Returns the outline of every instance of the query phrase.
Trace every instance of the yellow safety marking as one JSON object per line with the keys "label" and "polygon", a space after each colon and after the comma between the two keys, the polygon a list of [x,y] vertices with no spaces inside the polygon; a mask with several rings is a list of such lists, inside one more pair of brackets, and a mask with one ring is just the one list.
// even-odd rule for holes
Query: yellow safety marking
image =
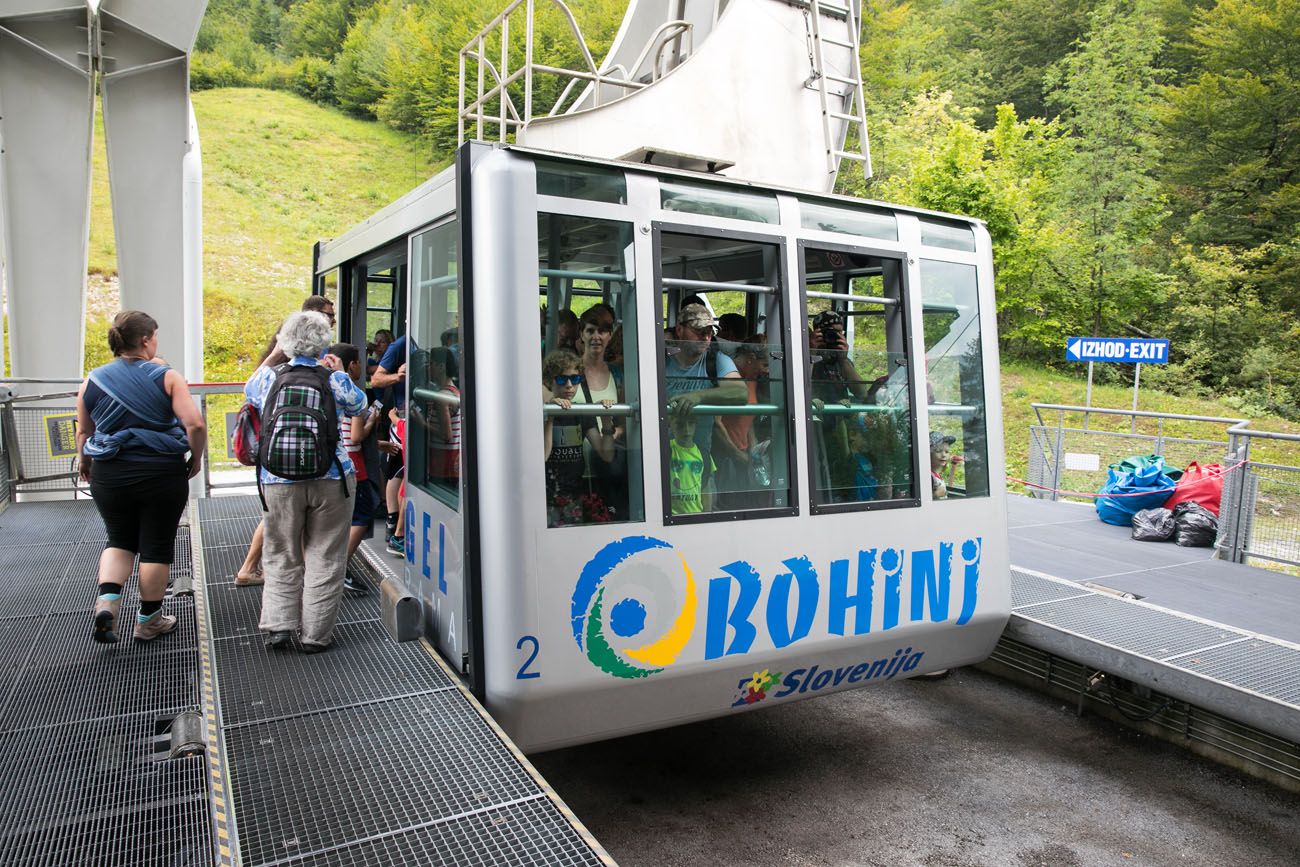
{"label": "yellow safety marking", "polygon": [[218,692],[215,685],[215,670],[208,638],[206,618],[206,578],[203,558],[201,525],[198,516],[197,500],[190,500],[191,526],[191,548],[194,567],[194,580],[196,623],[199,641],[201,687],[204,698],[207,748],[206,754],[210,771],[210,787],[213,819],[217,836],[217,849],[221,865],[231,865],[236,861],[230,841],[229,819],[224,794],[223,755],[219,731],[213,712],[216,706]]}

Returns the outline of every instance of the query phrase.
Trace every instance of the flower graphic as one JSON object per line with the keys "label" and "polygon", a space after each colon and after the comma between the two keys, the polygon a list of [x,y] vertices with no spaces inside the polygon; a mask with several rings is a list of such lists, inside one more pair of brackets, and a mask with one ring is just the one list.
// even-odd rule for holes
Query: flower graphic
{"label": "flower graphic", "polygon": [[767,691],[780,682],[782,676],[780,672],[774,673],[767,669],[753,673],[753,675],[741,686],[741,698],[745,704],[752,704],[767,698]]}

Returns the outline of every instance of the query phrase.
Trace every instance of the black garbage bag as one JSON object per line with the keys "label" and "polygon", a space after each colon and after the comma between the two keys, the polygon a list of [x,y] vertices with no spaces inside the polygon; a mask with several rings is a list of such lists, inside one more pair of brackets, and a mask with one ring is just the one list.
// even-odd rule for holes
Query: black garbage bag
{"label": "black garbage bag", "polygon": [[1131,538],[1138,541],[1155,542],[1169,541],[1174,535],[1176,528],[1174,516],[1171,510],[1163,508],[1139,510],[1133,517]]}
{"label": "black garbage bag", "polygon": [[1178,545],[1190,547],[1213,547],[1217,538],[1218,522],[1214,514],[1200,504],[1192,502],[1182,502],[1173,509],[1173,517],[1175,524],[1175,540]]}

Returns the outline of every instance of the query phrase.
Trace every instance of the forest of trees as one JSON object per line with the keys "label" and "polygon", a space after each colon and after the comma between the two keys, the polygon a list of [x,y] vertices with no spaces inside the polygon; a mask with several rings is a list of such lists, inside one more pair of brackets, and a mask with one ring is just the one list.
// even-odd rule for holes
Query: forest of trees
{"label": "forest of trees", "polygon": [[[1282,0],[863,0],[862,60],[876,173],[869,182],[848,173],[841,185],[850,194],[976,216],[987,222],[994,239],[1003,355],[1048,364],[1060,364],[1066,335],[1128,334],[1170,338],[1173,364],[1143,373],[1143,382],[1227,398],[1244,412],[1268,410],[1300,418],[1300,2]],[[284,89],[421,136],[437,159],[448,157],[456,141],[457,52],[507,0],[212,0],[193,56],[193,87],[251,86]],[[567,0],[598,59],[612,39],[627,4],[622,0]],[[538,56],[558,65],[577,63],[580,56],[558,14],[539,25]],[[1123,366],[1104,365],[1104,376],[1131,376]]]}

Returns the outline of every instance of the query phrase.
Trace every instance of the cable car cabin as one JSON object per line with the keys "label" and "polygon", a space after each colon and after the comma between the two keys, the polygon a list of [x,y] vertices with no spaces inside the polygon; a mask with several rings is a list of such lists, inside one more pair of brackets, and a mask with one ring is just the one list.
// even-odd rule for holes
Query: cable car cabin
{"label": "cable car cabin", "polygon": [[380,327],[406,337],[406,484],[404,581],[423,604],[426,634],[524,750],[543,750],[757,708],[975,662],[990,654],[1010,613],[1007,531],[990,238],[979,221],[862,201],[768,189],[703,175],[470,142],[447,170],[316,252],[317,291],[337,294],[343,338],[362,345]]}

